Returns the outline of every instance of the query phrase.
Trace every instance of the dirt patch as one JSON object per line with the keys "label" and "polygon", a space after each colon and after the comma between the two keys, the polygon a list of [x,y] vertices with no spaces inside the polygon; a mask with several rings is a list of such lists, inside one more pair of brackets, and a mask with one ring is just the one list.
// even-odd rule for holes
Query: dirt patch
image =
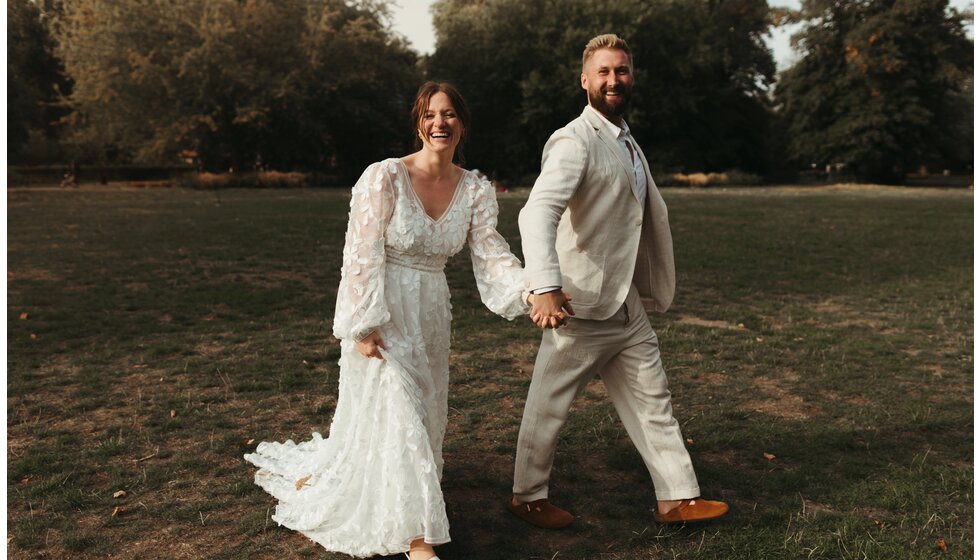
{"label": "dirt patch", "polygon": [[227,346],[211,339],[206,342],[200,342],[194,345],[194,352],[203,358],[211,358],[224,353],[228,350]]}
{"label": "dirt patch", "polygon": [[236,343],[228,342],[225,338],[234,336],[234,333],[227,332],[214,335],[209,335],[207,339],[196,344],[194,348],[195,352],[200,356],[206,358],[212,358],[216,356],[227,355],[234,356],[238,358],[253,357],[257,354],[248,351],[251,347],[250,342],[240,342]]}
{"label": "dirt patch", "polygon": [[804,420],[819,416],[822,412],[818,406],[805,400],[800,396],[789,391],[786,386],[791,385],[798,380],[798,375],[791,371],[781,371],[772,376],[760,376],[752,379],[752,385],[759,398],[750,401],[742,405],[742,408],[788,420]]}
{"label": "dirt patch", "polygon": [[608,394],[603,381],[599,378],[594,378],[588,383],[583,391],[582,396],[594,401],[604,401],[608,400]]}
{"label": "dirt patch", "polygon": [[500,394],[511,390],[511,387],[495,382],[478,382],[480,383],[468,384],[465,390],[469,393],[484,395],[487,394]]}
{"label": "dirt patch", "polygon": [[808,321],[809,323],[827,327],[841,328],[854,327],[868,328],[886,336],[896,334],[901,331],[893,327],[894,317],[890,314],[882,312],[873,312],[862,309],[857,309],[841,301],[833,299],[829,299],[808,305],[811,311],[823,317],[815,321]]}
{"label": "dirt patch", "polygon": [[511,354],[514,360],[518,372],[525,376],[530,377],[533,372],[536,357],[539,345],[539,341],[536,339],[532,341],[523,341],[511,346]]}
{"label": "dirt patch", "polygon": [[720,387],[725,385],[729,378],[727,375],[715,372],[702,372],[697,374],[697,381],[699,385],[707,386]]}
{"label": "dirt patch", "polygon": [[819,512],[827,512],[834,511],[832,507],[828,504],[818,502],[803,498],[803,513],[806,514],[808,513],[811,514]]}
{"label": "dirt patch", "polygon": [[686,314],[681,314],[676,321],[678,323],[703,327],[733,330],[747,330],[745,326],[741,323],[737,324],[722,320],[709,320]]}
{"label": "dirt patch", "polygon": [[845,403],[846,404],[858,408],[870,408],[876,406],[876,403],[870,399],[861,395],[843,395],[835,391],[825,391],[820,394],[821,396],[829,400]]}
{"label": "dirt patch", "polygon": [[47,269],[34,267],[32,268],[21,268],[14,270],[8,270],[7,276],[8,282],[13,282],[25,280],[28,281],[40,281],[55,282],[61,280],[61,277]]}
{"label": "dirt patch", "polygon": [[222,284],[243,283],[260,288],[269,289],[279,288],[288,283],[296,282],[311,290],[317,288],[309,275],[301,272],[268,270],[261,272],[251,272],[245,271],[211,277],[207,280],[212,284]]}
{"label": "dirt patch", "polygon": [[700,451],[692,450],[692,454],[696,455],[698,460],[716,465],[721,465],[741,469],[749,467],[744,462],[739,460],[735,451],[731,449],[726,449],[720,451],[710,450]]}

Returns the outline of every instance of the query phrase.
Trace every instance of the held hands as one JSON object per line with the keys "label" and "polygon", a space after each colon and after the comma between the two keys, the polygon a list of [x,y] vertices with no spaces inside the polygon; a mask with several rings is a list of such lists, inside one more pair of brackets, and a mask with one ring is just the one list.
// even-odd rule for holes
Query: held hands
{"label": "held hands", "polygon": [[531,305],[530,318],[541,329],[556,328],[564,325],[567,321],[569,316],[573,316],[574,312],[571,303],[571,296],[566,292],[559,290],[555,290],[542,294],[533,294],[527,299]]}
{"label": "held hands", "polygon": [[384,359],[379,350],[388,350],[377,330],[375,330],[357,342],[356,347],[357,351],[366,357]]}

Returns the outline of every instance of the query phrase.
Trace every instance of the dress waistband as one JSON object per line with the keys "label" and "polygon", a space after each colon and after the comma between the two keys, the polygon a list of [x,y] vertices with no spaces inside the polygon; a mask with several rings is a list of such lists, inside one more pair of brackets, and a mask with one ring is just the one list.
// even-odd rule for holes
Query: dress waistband
{"label": "dress waistband", "polygon": [[386,251],[386,263],[392,264],[421,271],[430,272],[443,272],[445,267],[446,258],[438,255],[426,255],[414,254],[410,255],[389,250]]}

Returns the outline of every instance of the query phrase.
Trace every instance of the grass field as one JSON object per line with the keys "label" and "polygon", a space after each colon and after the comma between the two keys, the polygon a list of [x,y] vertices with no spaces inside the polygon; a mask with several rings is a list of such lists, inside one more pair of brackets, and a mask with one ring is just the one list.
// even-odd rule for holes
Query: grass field
{"label": "grass field", "polygon": [[[454,352],[444,487],[454,541],[438,550],[444,560],[594,559],[971,558],[973,554],[973,191],[862,188],[766,190],[667,190],[679,278],[675,305],[667,314],[650,317],[660,337],[679,419],[706,497],[726,499],[733,508],[725,520],[705,526],[663,527],[650,518],[654,497],[646,471],[597,380],[579,398],[559,446],[551,498],[579,516],[571,527],[555,533],[536,529],[506,514],[516,437],[539,335],[530,322],[500,320],[480,306],[465,251],[448,268],[454,300]],[[348,198],[341,190],[233,190],[219,193],[183,190],[89,190],[8,192],[8,256],[7,515],[10,558],[338,558],[269,520],[274,501],[251,482],[254,470],[241,459],[260,440],[307,439],[313,430],[326,432],[336,401],[339,348],[330,331]],[[521,195],[501,196],[501,230],[519,251],[516,221]]]}

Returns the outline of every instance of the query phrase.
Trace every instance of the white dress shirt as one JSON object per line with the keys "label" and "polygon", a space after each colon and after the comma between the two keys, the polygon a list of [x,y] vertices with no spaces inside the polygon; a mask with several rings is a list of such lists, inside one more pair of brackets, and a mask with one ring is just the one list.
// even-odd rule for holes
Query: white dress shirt
{"label": "white dress shirt", "polygon": [[622,120],[622,127],[612,122],[600,112],[590,105],[589,107],[598,114],[607,126],[610,133],[617,141],[632,164],[635,178],[635,193],[642,206],[646,203],[646,193],[647,189],[646,176],[641,160],[636,149],[636,143],[631,135],[630,130],[625,120]]}

